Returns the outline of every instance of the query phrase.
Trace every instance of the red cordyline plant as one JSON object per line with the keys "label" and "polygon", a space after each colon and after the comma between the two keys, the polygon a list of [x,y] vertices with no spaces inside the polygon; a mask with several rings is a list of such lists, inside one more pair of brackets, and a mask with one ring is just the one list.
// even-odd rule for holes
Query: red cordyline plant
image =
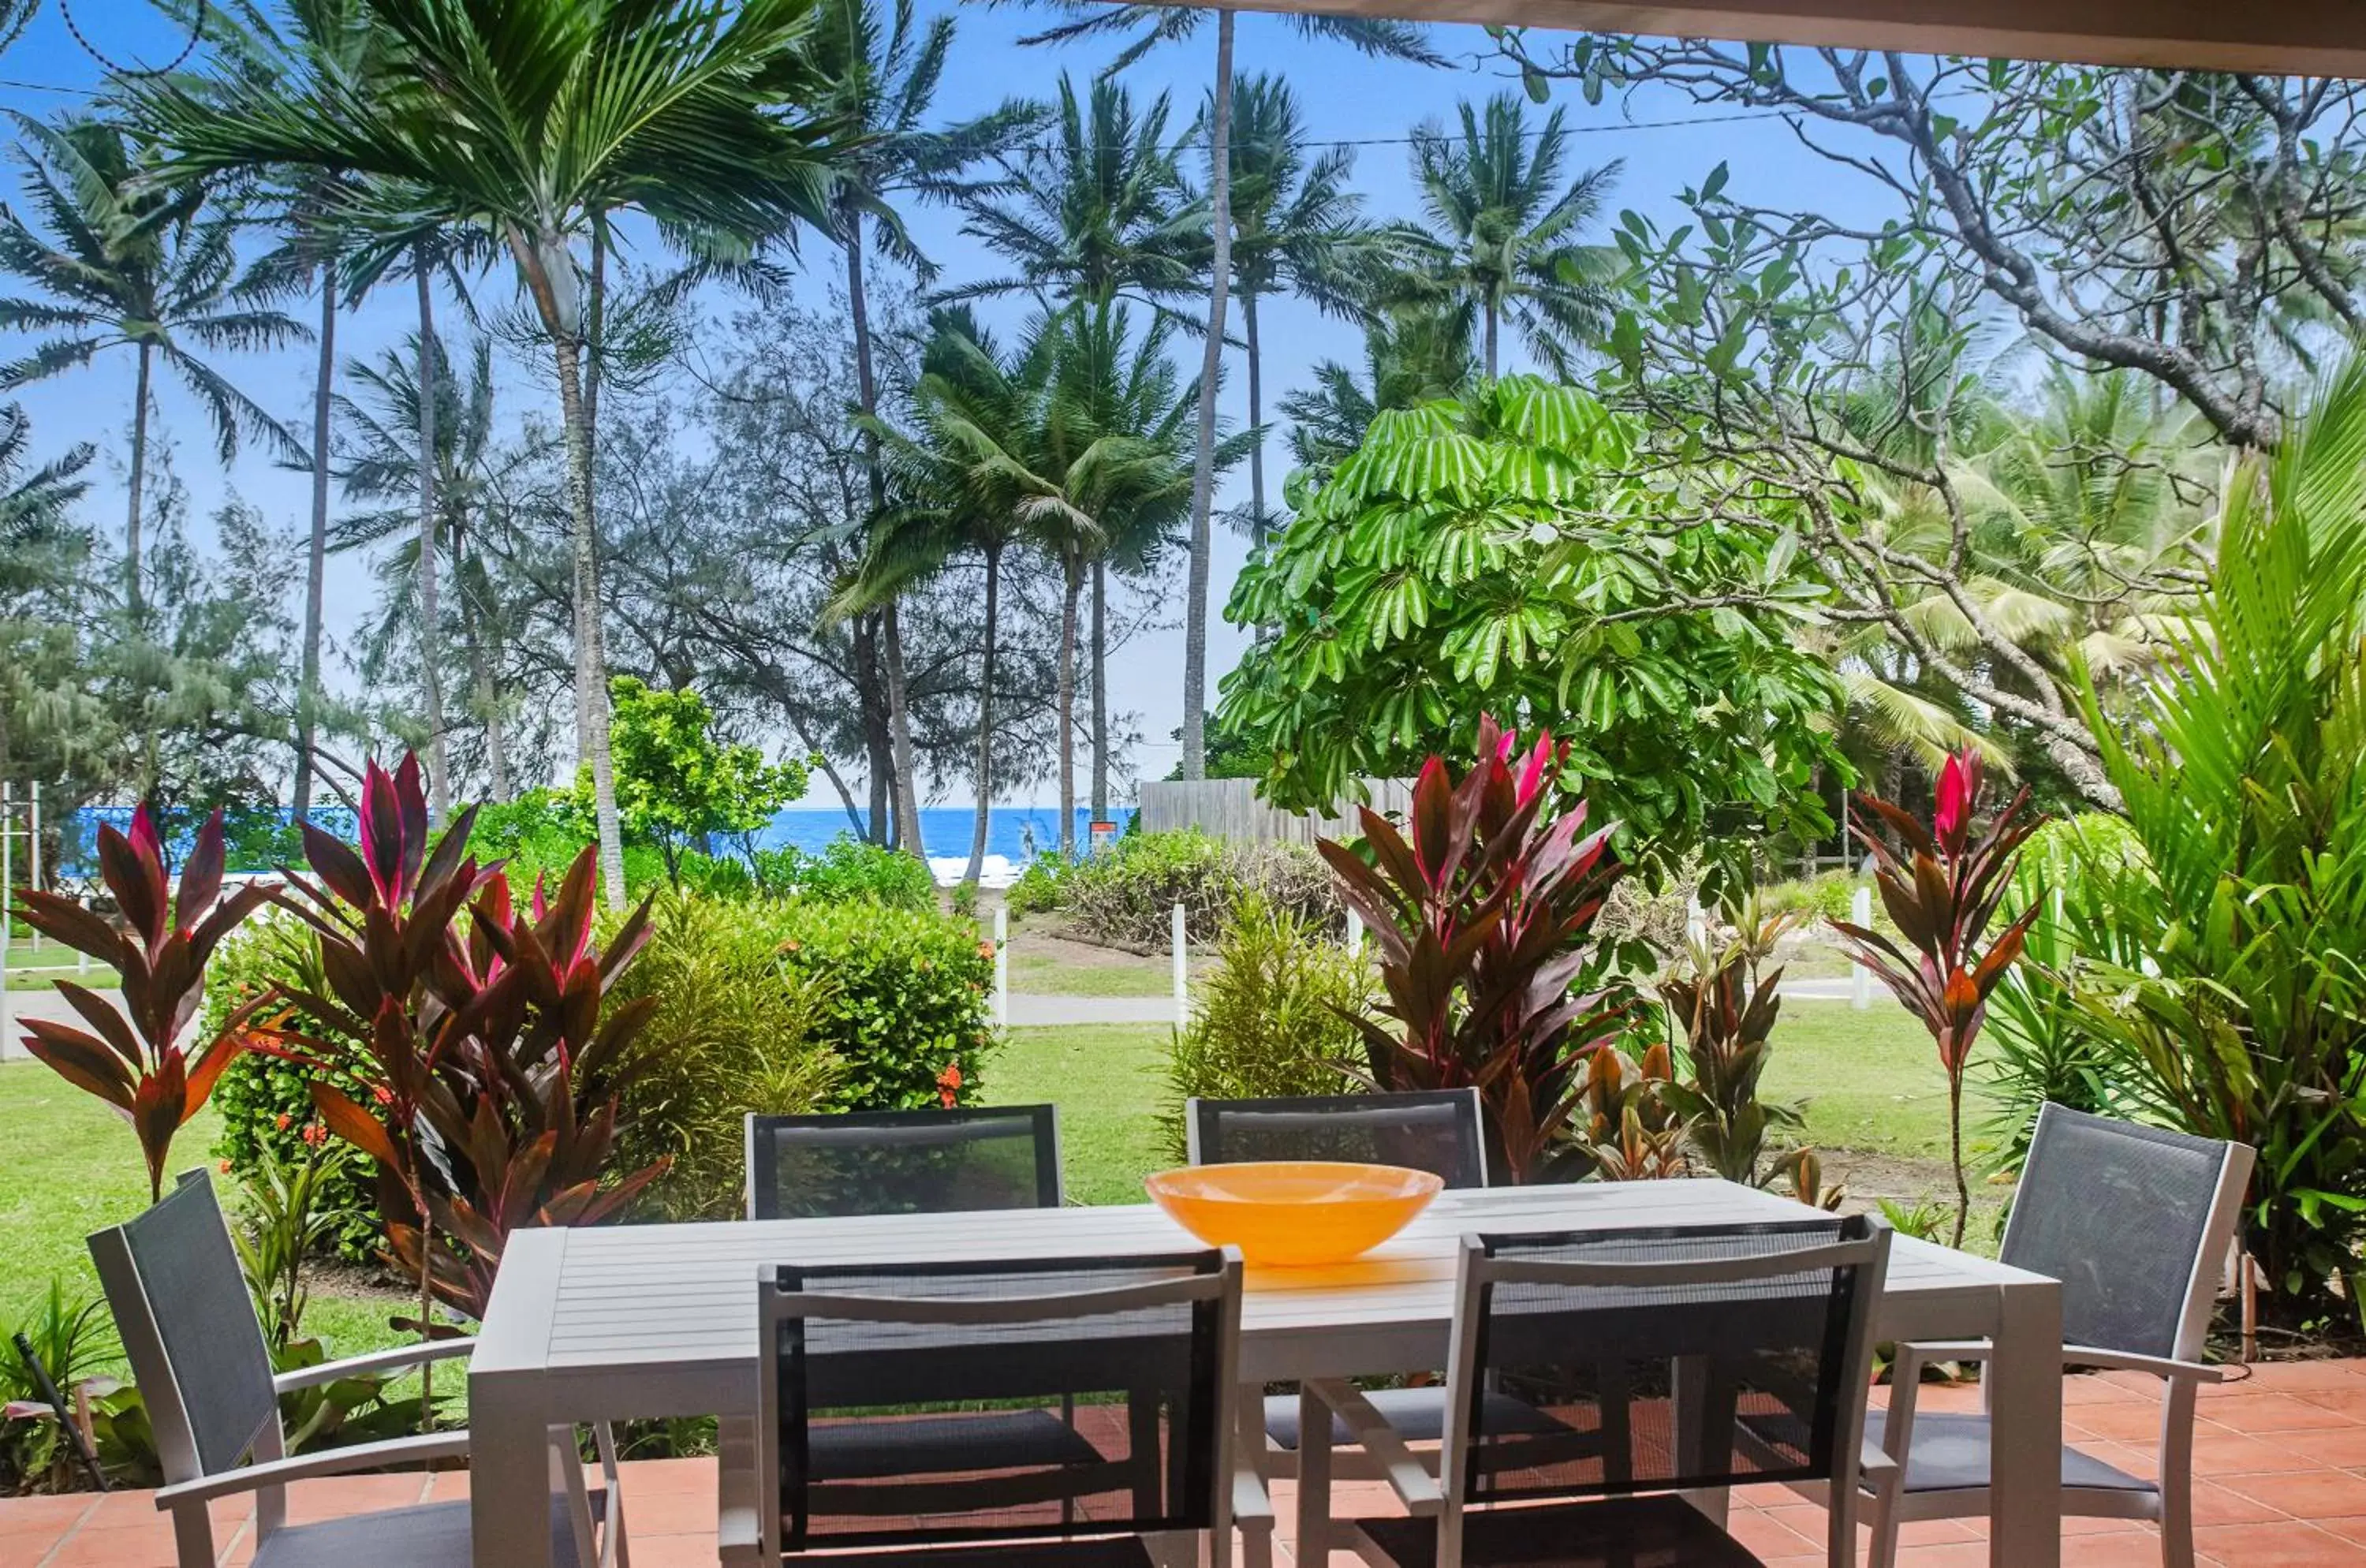
{"label": "red cordyline plant", "polygon": [[430,1335],[433,1299],[480,1318],[508,1234],[524,1225],[591,1224],[615,1215],[667,1163],[608,1181],[625,1048],[647,1020],[655,998],[603,1010],[607,987],[647,941],[647,903],[629,915],[603,953],[593,946],[596,857],[587,849],[551,897],[538,886],[528,910],[518,911],[499,864],[481,865],[465,852],[475,808],[457,813],[433,845],[418,762],[409,756],[393,773],[371,764],[361,795],[359,851],[308,826],[303,838],[310,875],[290,871],[280,902],[308,923],[320,940],[321,993],[284,985],[279,992],[341,1038],[274,1032],[280,1050],[347,1064],[369,1087],[368,1104],[317,1080],[310,1092],[325,1126],[378,1163],[389,1256],[421,1281],[420,1330]]}
{"label": "red cordyline plant", "polygon": [[250,1044],[249,1021],[263,1004],[261,998],[234,1011],[218,1034],[186,1050],[178,1043],[200,1007],[205,970],[217,945],[271,894],[255,883],[225,894],[223,813],[217,809],[199,829],[175,889],[164,866],[162,840],[144,803],[135,812],[130,835],[103,825],[96,839],[100,875],[122,917],[122,929],[71,899],[38,889],[22,894],[17,910],[39,931],[118,970],[123,1003],[120,1010],[82,986],[60,980],[55,987],[90,1029],[35,1018],[25,1021],[27,1049],[65,1079],[113,1106],[129,1119],[143,1152],[154,1201],[160,1200],[173,1137],[207,1102],[220,1074]]}
{"label": "red cordyline plant", "polygon": [[1571,994],[1591,954],[1591,928],[1622,868],[1609,847],[1610,829],[1584,834],[1584,805],[1546,820],[1567,751],[1544,735],[1522,756],[1515,734],[1482,717],[1475,766],[1457,783],[1439,756],[1427,760],[1412,792],[1408,836],[1369,807],[1360,816],[1371,864],[1346,845],[1324,840],[1317,847],[1340,879],[1342,896],[1374,934],[1386,1000],[1376,1017],[1347,1014],[1363,1032],[1372,1083],[1393,1091],[1478,1087],[1485,1111],[1493,1168],[1519,1182],[1549,1179],[1583,1163],[1584,1094],[1592,1054],[1618,1034],[1622,1010],[1601,994]]}
{"label": "red cordyline plant", "polygon": [[[1969,1208],[1962,1146],[1962,1095],[1966,1066],[1985,1018],[1987,999],[2018,959],[2043,899],[1985,942],[1989,925],[2011,885],[2020,848],[2044,819],[2027,811],[2029,790],[2024,786],[1981,829],[1974,824],[1984,775],[1979,755],[1968,750],[1948,757],[1938,784],[1932,823],[1927,827],[1902,807],[1866,794],[1856,795],[1853,826],[1876,860],[1876,883],[1887,912],[1914,957],[1876,931],[1844,921],[1833,921],[1848,957],[1877,976],[1932,1034],[1948,1083],[1952,1160],[1958,1203],[1952,1245],[1961,1246]],[[1876,829],[1876,819],[1895,834],[1903,852]]]}

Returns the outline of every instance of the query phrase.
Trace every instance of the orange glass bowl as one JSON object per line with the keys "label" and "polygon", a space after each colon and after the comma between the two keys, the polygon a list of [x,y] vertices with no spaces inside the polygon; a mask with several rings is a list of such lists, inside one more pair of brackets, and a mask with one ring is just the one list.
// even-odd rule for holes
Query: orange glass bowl
{"label": "orange glass bowl", "polygon": [[1444,1181],[1436,1174],[1380,1164],[1279,1160],[1190,1167],[1152,1174],[1144,1183],[1153,1201],[1192,1235],[1210,1245],[1239,1247],[1245,1262],[1256,1265],[1308,1266],[1342,1262],[1358,1256],[1396,1235],[1436,1196]]}

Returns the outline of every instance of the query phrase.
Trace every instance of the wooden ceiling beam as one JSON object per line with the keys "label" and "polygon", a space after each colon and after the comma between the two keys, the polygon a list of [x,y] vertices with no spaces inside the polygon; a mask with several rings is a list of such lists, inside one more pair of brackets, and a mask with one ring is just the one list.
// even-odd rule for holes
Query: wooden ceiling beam
{"label": "wooden ceiling beam", "polygon": [[2366,77],[2366,0],[1303,0],[1301,4],[1245,8],[1717,39],[2135,66],[2184,67],[2285,74]]}

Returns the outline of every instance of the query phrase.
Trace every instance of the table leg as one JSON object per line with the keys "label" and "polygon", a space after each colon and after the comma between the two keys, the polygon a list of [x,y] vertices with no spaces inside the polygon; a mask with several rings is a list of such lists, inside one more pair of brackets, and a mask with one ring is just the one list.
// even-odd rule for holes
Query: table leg
{"label": "table leg", "polygon": [[1994,1358],[1988,1369],[1989,1414],[1993,1424],[1990,1562],[1993,1568],[2058,1568],[2061,1562],[2062,1318],[2059,1285],[2051,1280],[2001,1286]]}
{"label": "table leg", "polygon": [[1331,1507],[1332,1430],[1333,1412],[1311,1387],[1301,1387],[1299,1439],[1297,1562],[1319,1568],[1328,1561]]}
{"label": "table leg", "polygon": [[540,1411],[498,1381],[472,1379],[470,1388],[472,1559],[479,1568],[551,1568],[551,1461],[547,1425]]}

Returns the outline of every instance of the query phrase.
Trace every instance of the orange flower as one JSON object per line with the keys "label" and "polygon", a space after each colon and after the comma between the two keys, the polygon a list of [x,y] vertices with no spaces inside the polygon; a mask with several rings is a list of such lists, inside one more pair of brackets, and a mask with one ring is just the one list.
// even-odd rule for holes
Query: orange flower
{"label": "orange flower", "polygon": [[963,1077],[957,1061],[952,1061],[938,1075],[935,1081],[940,1092],[941,1104],[949,1110],[956,1105],[958,1092],[963,1084]]}
{"label": "orange flower", "polygon": [[226,1157],[219,1161],[219,1170],[223,1174],[227,1175],[231,1171],[232,1164],[231,1160]]}
{"label": "orange flower", "polygon": [[282,1112],[276,1117],[275,1122],[276,1130],[285,1133],[292,1124],[293,1119],[291,1113]]}
{"label": "orange flower", "polygon": [[978,945],[979,955],[984,958],[992,959],[996,954],[995,943],[990,940],[981,940]]}
{"label": "orange flower", "polygon": [[373,1097],[380,1106],[390,1106],[393,1102],[394,1098],[390,1090],[382,1085],[374,1085],[372,1089]]}
{"label": "orange flower", "polygon": [[326,1143],[327,1132],[323,1124],[317,1122],[306,1123],[301,1134],[301,1139],[309,1146],[319,1146]]}

